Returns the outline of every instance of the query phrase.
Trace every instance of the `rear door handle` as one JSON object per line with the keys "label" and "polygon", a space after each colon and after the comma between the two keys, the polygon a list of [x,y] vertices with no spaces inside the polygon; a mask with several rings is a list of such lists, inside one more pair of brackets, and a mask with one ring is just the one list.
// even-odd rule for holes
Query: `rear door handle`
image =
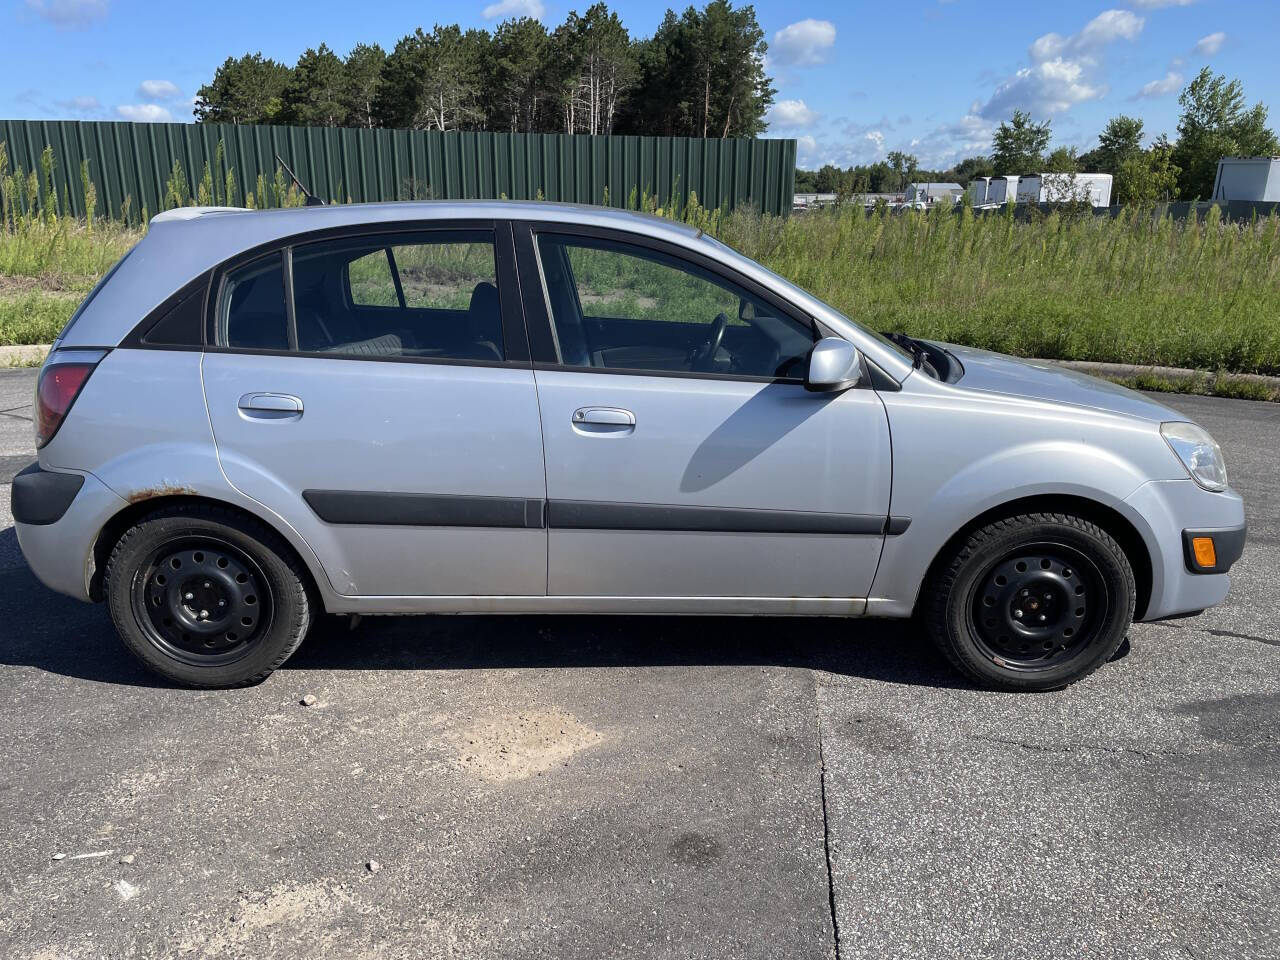
{"label": "rear door handle", "polygon": [[635,414],[626,409],[611,407],[584,407],[575,411],[573,415],[573,424],[578,425],[591,425],[603,427],[628,428],[634,428],[636,421]]}
{"label": "rear door handle", "polygon": [[302,415],[304,408],[302,400],[295,396],[283,394],[262,392],[245,394],[238,400],[238,407],[245,415],[261,419],[273,419],[296,418]]}

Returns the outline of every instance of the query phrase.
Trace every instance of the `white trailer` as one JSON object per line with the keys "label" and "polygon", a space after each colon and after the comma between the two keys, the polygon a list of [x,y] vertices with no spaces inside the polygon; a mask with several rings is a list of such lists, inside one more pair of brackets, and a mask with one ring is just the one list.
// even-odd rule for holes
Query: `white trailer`
{"label": "white trailer", "polygon": [[1280,201],[1280,157],[1226,157],[1219,160],[1212,199],[1216,201]]}
{"label": "white trailer", "polygon": [[966,191],[969,196],[970,203],[975,206],[988,203],[988,191],[992,178],[988,177],[976,177],[971,179]]}
{"label": "white trailer", "polygon": [[1040,203],[1058,203],[1072,201],[1087,201],[1095,208],[1109,206],[1112,188],[1112,175],[1095,173],[1068,174],[1064,173],[1044,173],[1021,177],[1018,182],[1016,196],[1017,202]]}
{"label": "white trailer", "polygon": [[998,176],[991,178],[989,182],[986,203],[1004,205],[1011,199],[1016,199],[1019,180],[1019,176]]}

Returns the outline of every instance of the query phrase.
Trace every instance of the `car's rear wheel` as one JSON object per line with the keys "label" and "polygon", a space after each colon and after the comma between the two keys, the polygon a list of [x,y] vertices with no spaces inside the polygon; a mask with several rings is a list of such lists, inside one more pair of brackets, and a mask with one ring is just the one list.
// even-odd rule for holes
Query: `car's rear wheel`
{"label": "car's rear wheel", "polygon": [[934,571],[925,600],[924,620],[938,647],[956,668],[982,685],[1005,690],[1047,690],[1063,687],[1093,672],[1117,651],[1133,619],[1136,591],[1132,567],[1118,542],[1094,522],[1070,514],[1035,513],[998,520],[972,532]]}
{"label": "car's rear wheel", "polygon": [[259,522],[214,505],[186,505],[168,508],[145,517],[123,535],[111,553],[105,573],[105,590],[113,620],[125,645],[148,668],[172,680],[196,687],[231,687],[252,684],[265,678],[294,652],[305,636],[315,609],[305,574],[278,535]]}

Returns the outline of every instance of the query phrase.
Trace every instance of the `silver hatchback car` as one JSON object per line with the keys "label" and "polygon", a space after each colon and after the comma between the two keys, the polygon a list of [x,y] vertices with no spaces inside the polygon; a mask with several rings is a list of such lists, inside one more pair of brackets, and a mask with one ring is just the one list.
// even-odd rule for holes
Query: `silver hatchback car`
{"label": "silver hatchback car", "polygon": [[980,684],[1019,691],[1062,687],[1111,658],[1132,622],[1192,614],[1223,600],[1246,534],[1241,498],[1228,487],[1220,449],[1202,429],[1140,394],[1072,373],[987,352],[873,333],[705,234],[675,222],[605,209],[507,201],[323,207],[267,212],[191,208],[167,213],[93,291],[59,338],[38,379],[36,429],[39,460],[13,481],[13,515],[28,564],[51,589],[106,604],[125,645],[156,673],[191,685],[217,687],[257,682],[289,658],[318,614],[513,613],[768,614],[918,618],[955,666]]}

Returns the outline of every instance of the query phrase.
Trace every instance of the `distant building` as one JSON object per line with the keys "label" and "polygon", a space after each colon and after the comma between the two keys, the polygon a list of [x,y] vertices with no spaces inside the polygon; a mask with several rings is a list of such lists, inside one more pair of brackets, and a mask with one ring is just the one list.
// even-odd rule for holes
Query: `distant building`
{"label": "distant building", "polygon": [[1216,201],[1280,201],[1280,157],[1226,157],[1219,160],[1212,197]]}
{"label": "distant building", "polygon": [[985,204],[1003,205],[1016,198],[1019,180],[1019,176],[998,176],[989,178],[986,195]]}
{"label": "distant building", "polygon": [[1087,201],[1095,208],[1110,206],[1113,175],[1097,173],[1043,173],[1023,176],[1018,179],[1016,190],[1016,201],[1020,203],[1060,203],[1070,201]]}
{"label": "distant building", "polygon": [[957,183],[949,182],[930,182],[926,183],[910,183],[905,192],[905,201],[910,202],[923,202],[929,205],[945,198],[955,203],[964,193],[964,188]]}

